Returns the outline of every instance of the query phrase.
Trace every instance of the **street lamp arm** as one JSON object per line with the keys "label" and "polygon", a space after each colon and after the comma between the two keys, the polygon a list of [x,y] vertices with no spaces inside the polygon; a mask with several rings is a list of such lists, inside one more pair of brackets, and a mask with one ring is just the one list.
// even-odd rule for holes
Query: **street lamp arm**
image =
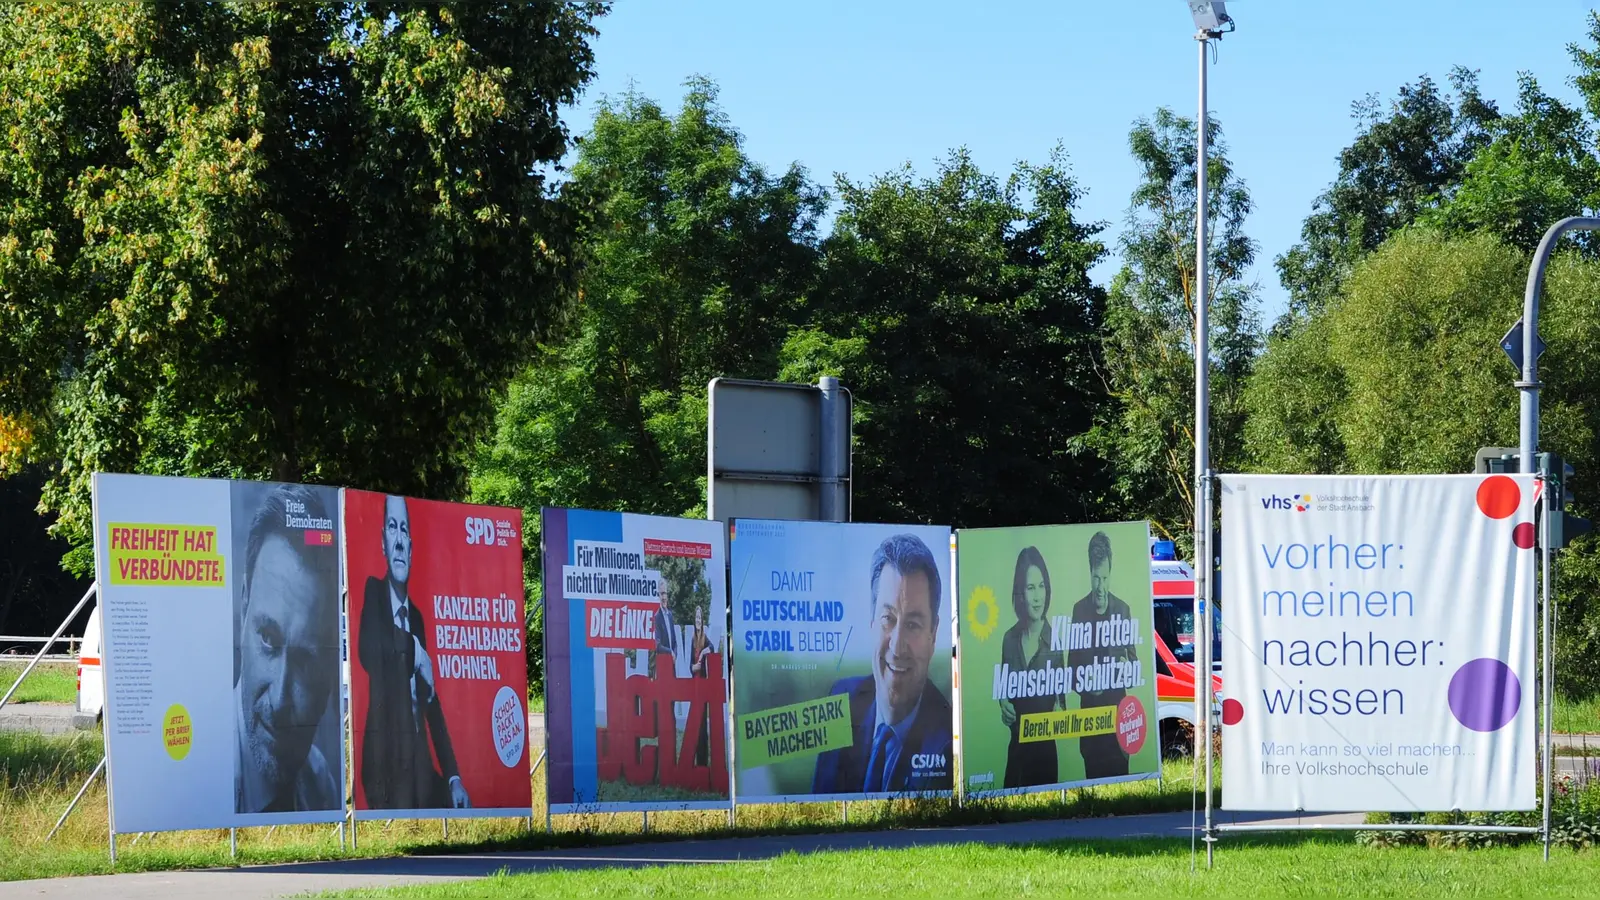
{"label": "street lamp arm", "polygon": [[1519,472],[1527,473],[1533,470],[1534,455],[1537,451],[1539,424],[1539,389],[1537,355],[1530,350],[1538,335],[1541,287],[1545,269],[1561,237],[1569,231],[1600,231],[1600,218],[1575,216],[1563,219],[1552,225],[1541,240],[1531,263],[1525,292],[1523,318],[1523,345],[1521,379],[1516,385],[1520,392]]}

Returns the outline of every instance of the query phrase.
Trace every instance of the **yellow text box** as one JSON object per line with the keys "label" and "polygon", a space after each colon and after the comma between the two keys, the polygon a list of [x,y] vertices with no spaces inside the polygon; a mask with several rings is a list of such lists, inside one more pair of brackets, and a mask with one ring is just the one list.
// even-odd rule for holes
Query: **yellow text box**
{"label": "yellow text box", "polygon": [[217,529],[213,526],[141,523],[109,523],[107,529],[112,584],[122,586],[178,586],[225,587],[224,557],[217,551]]}
{"label": "yellow text box", "polygon": [[1084,709],[1063,710],[1044,713],[1025,714],[1021,717],[1020,742],[1049,741],[1097,736],[1116,733],[1117,706],[1103,706]]}

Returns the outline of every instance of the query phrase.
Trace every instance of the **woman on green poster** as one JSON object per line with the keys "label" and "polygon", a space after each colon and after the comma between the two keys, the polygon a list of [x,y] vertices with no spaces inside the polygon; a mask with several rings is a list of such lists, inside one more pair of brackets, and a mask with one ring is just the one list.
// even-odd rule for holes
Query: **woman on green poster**
{"label": "woman on green poster", "polygon": [[[1051,599],[1051,585],[1047,567],[1040,551],[1030,545],[1019,553],[1014,570],[1012,600],[1017,622],[1005,633],[1002,643],[1002,662],[1013,671],[1044,670],[1049,662],[1055,667],[1064,667],[1065,659],[1062,650],[1051,651],[1047,625]],[[1054,784],[1058,782],[1057,744],[1050,740],[1024,742],[1020,740],[1021,716],[1030,714],[1051,712],[1059,706],[1065,709],[1065,698],[1058,694],[999,701],[1002,722],[1010,729],[1010,735],[1004,779],[1004,788],[1012,788]]]}

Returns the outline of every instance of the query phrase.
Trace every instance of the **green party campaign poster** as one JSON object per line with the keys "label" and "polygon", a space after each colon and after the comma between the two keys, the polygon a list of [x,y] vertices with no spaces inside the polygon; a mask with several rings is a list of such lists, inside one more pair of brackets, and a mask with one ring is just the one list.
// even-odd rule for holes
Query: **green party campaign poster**
{"label": "green party campaign poster", "polygon": [[1160,741],[1154,738],[1155,686],[1148,522],[959,530],[957,537],[961,714],[960,749],[966,796],[976,798],[1158,777]]}

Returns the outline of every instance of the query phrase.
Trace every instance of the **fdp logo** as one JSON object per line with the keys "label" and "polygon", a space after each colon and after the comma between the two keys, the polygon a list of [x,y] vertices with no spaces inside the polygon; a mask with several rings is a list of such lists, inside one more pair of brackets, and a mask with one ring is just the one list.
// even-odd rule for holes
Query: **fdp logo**
{"label": "fdp logo", "polygon": [[1285,497],[1273,495],[1261,499],[1263,509],[1301,512],[1305,512],[1312,508],[1313,496],[1307,493]]}
{"label": "fdp logo", "polygon": [[496,525],[493,519],[479,517],[467,517],[465,521],[466,541],[468,545],[478,545],[491,546],[496,543]]}

